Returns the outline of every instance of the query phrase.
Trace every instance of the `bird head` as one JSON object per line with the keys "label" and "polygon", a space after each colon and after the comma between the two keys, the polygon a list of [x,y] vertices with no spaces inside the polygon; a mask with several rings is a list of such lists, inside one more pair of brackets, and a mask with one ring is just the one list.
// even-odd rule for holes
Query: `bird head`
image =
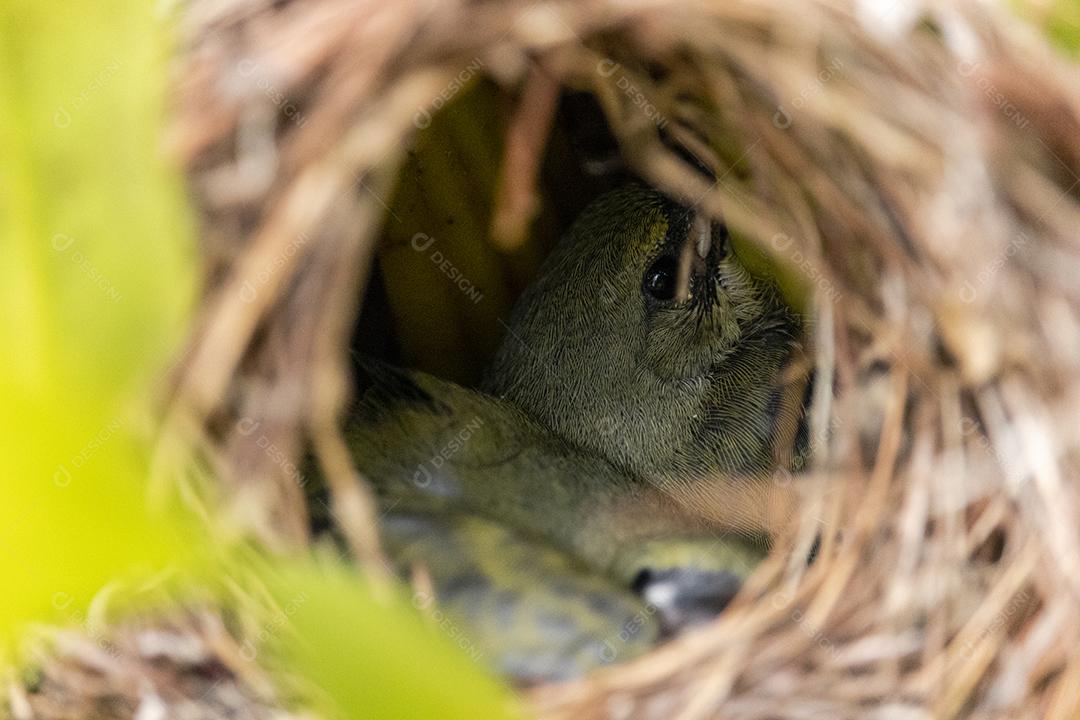
{"label": "bird head", "polygon": [[538,280],[520,297],[507,326],[508,332],[485,379],[484,389],[511,401],[563,439],[600,454],[632,474],[651,475],[695,471],[757,471],[769,466],[773,396],[779,370],[789,353],[799,325],[771,284],[752,275],[733,250],[726,227],[695,208],[685,207],[648,188],[634,184],[609,193],[589,206],[540,269]]}

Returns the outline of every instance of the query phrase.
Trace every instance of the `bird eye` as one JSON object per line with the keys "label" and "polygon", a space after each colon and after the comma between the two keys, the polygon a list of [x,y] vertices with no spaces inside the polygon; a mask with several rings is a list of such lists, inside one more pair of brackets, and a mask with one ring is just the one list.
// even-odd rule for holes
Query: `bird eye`
{"label": "bird eye", "polygon": [[631,583],[631,588],[633,592],[639,595],[643,593],[646,588],[653,580],[653,572],[648,568],[643,568],[636,573]]}
{"label": "bird eye", "polygon": [[656,300],[663,301],[669,301],[675,297],[677,285],[677,268],[675,258],[666,254],[655,261],[646,272],[643,285],[645,291]]}

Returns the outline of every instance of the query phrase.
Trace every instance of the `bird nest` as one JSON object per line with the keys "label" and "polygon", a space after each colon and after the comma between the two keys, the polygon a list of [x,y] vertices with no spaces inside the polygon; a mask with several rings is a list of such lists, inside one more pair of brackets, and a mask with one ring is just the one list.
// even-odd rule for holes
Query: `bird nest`
{"label": "bird nest", "polygon": [[[275,549],[309,542],[309,514],[297,474],[308,449],[328,479],[340,529],[358,560],[375,571],[379,553],[374,508],[339,433],[361,300],[394,299],[396,275],[376,255],[390,237],[449,234],[468,209],[435,227],[416,220],[406,185],[425,182],[431,195],[455,190],[478,219],[467,224],[475,256],[508,258],[492,272],[458,266],[459,301],[474,304],[461,280],[491,300],[491,309],[466,317],[490,325],[578,200],[553,194],[631,174],[724,221],[800,286],[816,379],[809,413],[812,460],[806,473],[772,479],[795,512],[776,532],[775,550],[720,619],[639,659],[571,682],[522,691],[540,717],[911,718],[1080,717],[1080,527],[1077,485],[1080,438],[1080,237],[1080,86],[1077,72],[1033,27],[987,4],[735,0],[723,3],[558,1],[450,3],[331,0],[193,0],[183,6],[169,147],[185,162],[203,222],[204,289],[197,329],[178,368],[169,418],[214,461],[228,515]],[[417,155],[457,137],[453,163],[439,171]],[[366,283],[375,263],[381,266],[380,289]],[[438,129],[449,116],[460,132]]]}

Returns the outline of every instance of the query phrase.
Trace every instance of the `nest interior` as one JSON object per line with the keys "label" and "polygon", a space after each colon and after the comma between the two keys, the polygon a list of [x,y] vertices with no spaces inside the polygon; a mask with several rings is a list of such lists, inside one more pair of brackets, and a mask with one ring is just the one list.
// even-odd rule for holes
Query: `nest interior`
{"label": "nest interior", "polygon": [[[818,376],[810,413],[813,460],[807,474],[773,481],[796,498],[794,515],[769,558],[721,620],[640,660],[572,683],[530,689],[527,699],[542,717],[625,716],[771,718],[1080,717],[1080,559],[1076,418],[1080,405],[1080,234],[1080,74],[1036,30],[1000,9],[973,3],[908,4],[757,0],[717,3],[497,2],[477,3],[194,0],[183,7],[170,147],[185,163],[203,223],[205,287],[197,330],[178,368],[167,424],[213,461],[229,516],[273,548],[294,548],[309,542],[308,511],[294,477],[237,431],[238,418],[251,418],[296,463],[309,448],[327,476],[345,536],[359,563],[375,568],[379,549],[370,499],[355,477],[337,426],[349,389],[349,350],[356,347],[468,383],[501,334],[498,321],[560,232],[590,196],[632,174],[723,220],[796,282],[812,320],[811,348]],[[414,248],[432,238],[458,271],[456,280]],[[816,562],[800,561],[820,536]]]}

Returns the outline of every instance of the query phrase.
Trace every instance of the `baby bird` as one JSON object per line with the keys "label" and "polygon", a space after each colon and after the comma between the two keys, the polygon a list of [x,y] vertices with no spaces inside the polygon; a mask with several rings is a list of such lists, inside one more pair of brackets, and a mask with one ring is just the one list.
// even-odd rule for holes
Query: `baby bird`
{"label": "baby bird", "polygon": [[570,678],[609,663],[637,656],[671,633],[716,616],[765,552],[762,544],[736,535],[722,535],[694,506],[694,489],[704,483],[738,483],[774,468],[778,444],[798,418],[798,408],[783,402],[782,371],[797,344],[800,326],[771,285],[749,274],[731,250],[725,228],[645,187],[632,184],[594,201],[555,250],[513,311],[507,334],[479,391],[360,358],[358,394],[345,431],[359,468],[375,487],[382,512],[381,530],[388,554],[403,573],[420,566],[429,574],[435,602],[487,664],[524,682]]}

